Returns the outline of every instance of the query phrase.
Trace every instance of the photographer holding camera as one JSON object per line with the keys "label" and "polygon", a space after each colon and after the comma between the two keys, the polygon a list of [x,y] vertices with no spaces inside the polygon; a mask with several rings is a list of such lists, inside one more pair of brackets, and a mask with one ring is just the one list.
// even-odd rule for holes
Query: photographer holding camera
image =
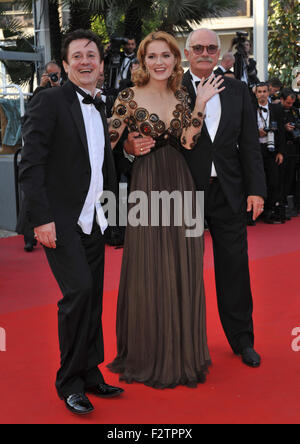
{"label": "photographer holding camera", "polygon": [[285,216],[285,209],[281,190],[282,188],[281,183],[280,167],[283,163],[285,152],[285,136],[282,106],[269,103],[269,85],[264,82],[257,84],[255,91],[258,104],[257,107],[257,121],[259,133],[259,138],[266,176],[267,182],[268,197],[265,204],[265,210],[263,216],[264,223],[284,223],[286,219]]}
{"label": "photographer holding camera", "polygon": [[286,199],[290,195],[294,195],[294,209],[292,216],[299,214],[300,208],[300,121],[299,110],[294,107],[296,96],[292,89],[284,88],[281,95],[281,102],[284,113],[284,120],[286,139],[286,151],[287,157],[285,167],[285,187],[284,191]]}
{"label": "photographer holding camera", "polygon": [[276,104],[280,104],[281,102],[280,98],[283,85],[279,78],[273,78],[268,81],[269,87],[269,91],[270,93],[269,98],[269,102]]}
{"label": "photographer holding camera", "polygon": [[[131,63],[136,57],[135,51],[136,47],[136,43],[134,38],[127,38],[112,36],[109,45],[105,48],[104,63],[104,72],[105,76],[104,91],[107,98],[107,117],[110,118],[112,114],[112,108],[118,95],[121,80],[131,79],[131,74],[130,67]],[[120,51],[122,46],[123,46],[124,51]]]}
{"label": "photographer holding camera", "polygon": [[243,31],[239,31],[236,33],[236,37],[232,41],[230,52],[235,45],[236,52],[234,55],[235,59],[234,70],[235,78],[244,82],[247,84],[250,90],[260,81],[257,76],[256,61],[250,57],[251,44],[249,40],[247,39],[248,33]]}
{"label": "photographer holding camera", "polygon": [[45,70],[42,75],[41,78],[40,86],[34,91],[33,96],[37,94],[41,91],[48,88],[61,86],[62,79],[61,70],[61,69],[58,64],[54,61],[51,61],[45,65]]}
{"label": "photographer holding camera", "polygon": [[131,63],[136,57],[136,42],[134,38],[130,37],[126,40],[128,41],[123,45],[124,51],[121,55],[120,67],[119,70],[116,82],[116,88],[119,89],[121,80],[131,80],[131,73],[130,69]]}

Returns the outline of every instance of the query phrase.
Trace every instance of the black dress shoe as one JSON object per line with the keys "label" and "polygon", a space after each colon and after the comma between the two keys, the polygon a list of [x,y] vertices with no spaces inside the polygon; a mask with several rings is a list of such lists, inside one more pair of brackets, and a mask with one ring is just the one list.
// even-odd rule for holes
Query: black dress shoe
{"label": "black dress shoe", "polygon": [[86,388],[86,392],[104,398],[109,398],[113,397],[118,396],[124,392],[125,391],[121,388],[111,386],[105,383],[101,384],[99,384],[96,386]]}
{"label": "black dress shoe", "polygon": [[34,246],[31,242],[27,242],[24,247],[24,250],[27,252],[32,252],[34,248]]}
{"label": "black dress shoe", "polygon": [[93,405],[91,404],[89,400],[84,394],[85,393],[77,393],[79,394],[74,394],[69,396],[65,398],[64,399],[66,407],[73,413],[80,415],[84,415],[92,412],[94,409]]}
{"label": "black dress shoe", "polygon": [[249,348],[244,348],[240,354],[244,363],[249,366],[255,368],[259,367],[261,363],[261,359],[259,355],[255,351],[253,348],[247,347]]}

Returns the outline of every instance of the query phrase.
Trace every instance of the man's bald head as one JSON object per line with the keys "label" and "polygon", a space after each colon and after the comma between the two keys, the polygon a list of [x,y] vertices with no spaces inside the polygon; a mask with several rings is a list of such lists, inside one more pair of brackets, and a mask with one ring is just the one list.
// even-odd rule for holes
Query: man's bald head
{"label": "man's bald head", "polygon": [[216,39],[216,43],[220,50],[221,46],[221,42],[219,37],[217,33],[214,31],[207,28],[200,28],[202,29],[195,30],[190,33],[187,39],[186,44],[186,48],[188,51],[190,46],[193,41],[194,40],[198,38],[196,37],[200,37],[210,35],[211,37]]}

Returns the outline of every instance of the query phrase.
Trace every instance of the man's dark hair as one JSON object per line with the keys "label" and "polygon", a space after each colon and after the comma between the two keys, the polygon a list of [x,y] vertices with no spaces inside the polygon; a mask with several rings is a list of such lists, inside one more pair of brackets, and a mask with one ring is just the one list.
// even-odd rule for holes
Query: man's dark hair
{"label": "man's dark hair", "polygon": [[256,85],[257,89],[259,87],[266,87],[264,86],[268,87],[269,90],[269,83],[267,82],[258,82]]}
{"label": "man's dark hair", "polygon": [[281,80],[277,78],[273,78],[268,81],[268,82],[270,86],[277,87],[281,89],[282,89],[283,85],[281,81],[279,81]]}
{"label": "man's dark hair", "polygon": [[61,69],[60,65],[54,60],[52,60],[48,62],[45,66],[45,71],[47,70],[49,66],[54,65],[55,65],[60,69]]}
{"label": "man's dark hair", "polygon": [[104,51],[101,39],[98,35],[89,30],[78,29],[68,34],[67,35],[63,42],[62,47],[61,53],[62,59],[63,60],[68,63],[68,52],[71,42],[78,40],[86,39],[96,44],[99,51],[100,56],[100,60],[102,61],[104,57]]}
{"label": "man's dark hair", "polygon": [[292,89],[288,88],[284,88],[281,93],[281,96],[279,96],[285,100],[289,97],[291,96],[294,99],[296,99],[296,95],[293,91]]}

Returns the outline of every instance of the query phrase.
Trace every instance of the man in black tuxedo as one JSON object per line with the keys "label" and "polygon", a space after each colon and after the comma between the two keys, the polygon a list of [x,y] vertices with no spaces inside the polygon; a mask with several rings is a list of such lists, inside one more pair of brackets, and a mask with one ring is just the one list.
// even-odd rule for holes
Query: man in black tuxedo
{"label": "man in black tuxedo", "polygon": [[281,173],[280,167],[283,163],[285,154],[285,135],[283,111],[280,104],[269,103],[269,87],[268,83],[262,82],[256,86],[255,91],[258,104],[255,109],[257,117],[257,121],[259,132],[259,138],[266,176],[267,186],[267,197],[263,219],[267,223],[283,223],[286,221],[285,214],[285,208],[283,204],[283,177]]}
{"label": "man in black tuxedo", "polygon": [[131,71],[130,69],[132,61],[136,58],[136,42],[134,37],[129,37],[124,45],[124,52],[121,53],[120,65],[117,76],[115,88],[118,89],[120,88],[120,82],[123,80],[131,80]]}
{"label": "man in black tuxedo", "polygon": [[104,359],[102,324],[102,307],[104,260],[104,233],[107,223],[99,198],[105,189],[116,193],[115,169],[109,140],[105,113],[103,103],[95,98],[97,94],[96,85],[102,68],[103,50],[99,38],[90,31],[78,30],[66,37],[62,51],[64,67],[70,81],[60,88],[51,88],[39,93],[32,101],[26,116],[23,130],[24,146],[20,168],[20,182],[24,191],[29,218],[38,241],[44,246],[48,261],[63,295],[58,304],[59,337],[61,356],[61,366],[57,374],[56,385],[58,395],[65,401],[66,407],[74,413],[87,414],[94,408],[84,393],[92,393],[102,397],[118,396],[123,390],[106,384],[98,366]]}
{"label": "man in black tuxedo", "polygon": [[[224,91],[212,98],[207,105],[205,121],[200,138],[192,151],[182,150],[192,173],[198,190],[205,191],[205,215],[213,241],[217,295],[220,318],[227,338],[234,352],[241,355],[244,363],[253,367],[259,366],[261,359],[254,349],[253,315],[253,303],[250,283],[246,225],[247,213],[252,211],[254,220],[262,213],[266,194],[266,187],[263,163],[259,145],[257,125],[248,89],[244,83],[224,76]],[[185,54],[190,63],[190,70],[185,73],[183,83],[191,96],[193,110],[195,103],[198,83],[204,77],[209,79],[220,56],[220,42],[216,33],[207,29],[201,29],[191,33],[187,40]]]}

